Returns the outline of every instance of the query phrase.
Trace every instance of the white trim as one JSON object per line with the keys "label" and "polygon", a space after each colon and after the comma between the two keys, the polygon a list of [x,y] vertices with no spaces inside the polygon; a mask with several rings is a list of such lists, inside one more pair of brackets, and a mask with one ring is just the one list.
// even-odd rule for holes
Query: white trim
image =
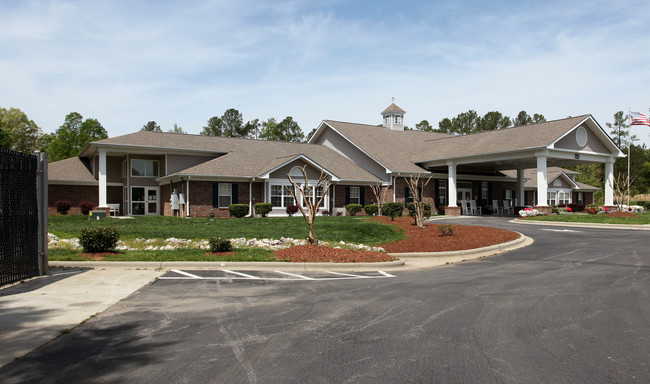
{"label": "white trim", "polygon": [[547,157],[543,154],[537,155],[537,193],[538,199],[537,206],[548,206],[547,197],[548,186],[547,175]]}
{"label": "white trim", "polygon": [[589,115],[579,123],[575,125],[570,129],[558,138],[549,144],[547,147],[549,149],[560,150],[553,147],[557,143],[565,137],[575,131],[579,126],[586,125],[612,153],[606,155],[618,157],[625,157],[625,155],[618,147],[591,115]]}
{"label": "white trim", "polygon": [[107,177],[106,150],[99,150],[99,168],[98,172],[99,174],[98,178],[99,190],[99,203],[98,207],[103,208],[107,207]]}

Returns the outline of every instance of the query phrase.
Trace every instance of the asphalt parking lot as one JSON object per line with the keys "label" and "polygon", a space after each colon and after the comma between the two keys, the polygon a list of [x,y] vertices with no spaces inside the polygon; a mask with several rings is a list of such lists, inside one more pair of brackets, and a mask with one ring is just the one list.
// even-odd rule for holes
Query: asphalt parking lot
{"label": "asphalt parking lot", "polygon": [[[217,271],[180,270],[171,272],[73,330],[0,370],[0,383],[29,382],[91,382],[346,383],[444,382],[449,383],[575,383],[650,382],[650,238],[647,231],[520,226],[496,219],[490,225],[513,228],[536,239],[533,245],[502,255],[425,270],[390,271],[388,277],[378,271],[352,272],[347,276],[324,272],[294,276],[272,271],[236,271],[252,277]],[[465,219],[464,225],[480,219]]]}

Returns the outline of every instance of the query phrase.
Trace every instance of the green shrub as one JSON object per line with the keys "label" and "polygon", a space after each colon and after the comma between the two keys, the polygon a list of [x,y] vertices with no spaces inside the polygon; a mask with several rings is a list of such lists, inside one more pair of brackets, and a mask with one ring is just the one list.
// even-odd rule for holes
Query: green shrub
{"label": "green shrub", "polygon": [[438,229],[442,237],[443,236],[452,236],[454,232],[454,229],[452,224],[443,224],[438,226]]}
{"label": "green shrub", "polygon": [[61,214],[62,215],[66,215],[69,211],[72,205],[70,201],[66,200],[60,200],[62,201],[58,201],[54,204],[56,205],[57,213]]}
{"label": "green shrub", "polygon": [[558,206],[554,205],[553,207],[552,205],[552,213],[555,214],[559,214],[560,210]]}
{"label": "green shrub", "polygon": [[351,214],[350,215],[354,216],[362,210],[363,206],[360,204],[350,204],[346,205],[346,207],[347,211]]}
{"label": "green shrub", "polygon": [[292,217],[295,213],[297,213],[299,209],[297,205],[293,205],[293,204],[287,206],[285,210],[288,215],[288,216]]}
{"label": "green shrub", "polygon": [[404,206],[402,202],[389,202],[382,205],[382,209],[383,213],[384,214],[391,217],[391,221],[392,219],[393,221],[395,216],[402,216]]}
{"label": "green shrub", "polygon": [[[411,217],[415,218],[415,213],[416,215],[415,209],[415,205],[413,202],[409,202],[406,206]],[[424,203],[424,215],[425,219],[428,219],[431,215],[431,205],[428,203]]]}
{"label": "green shrub", "polygon": [[209,241],[211,252],[228,252],[232,250],[232,245],[230,241],[230,240],[219,238],[211,238]]}
{"label": "green shrub", "polygon": [[114,249],[119,239],[119,232],[113,227],[85,227],[81,229],[80,244],[83,248],[84,252],[91,253],[107,252]]}
{"label": "green shrub", "polygon": [[379,206],[375,204],[369,204],[364,206],[365,213],[368,215],[374,216],[377,215]]}
{"label": "green shrub", "polygon": [[228,207],[230,215],[231,216],[233,216],[237,218],[242,218],[247,215],[249,210],[249,206],[246,204],[230,204]]}
{"label": "green shrub", "polygon": [[268,213],[272,210],[272,204],[270,203],[256,203],[254,207],[255,207],[255,213],[261,215],[262,217],[266,217]]}

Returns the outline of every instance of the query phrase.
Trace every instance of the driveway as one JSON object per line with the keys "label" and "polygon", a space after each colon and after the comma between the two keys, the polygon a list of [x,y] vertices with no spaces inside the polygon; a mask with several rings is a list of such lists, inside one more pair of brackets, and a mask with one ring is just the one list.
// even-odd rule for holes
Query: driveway
{"label": "driveway", "polygon": [[650,243],[647,231],[632,231],[516,225],[502,218],[469,218],[450,221],[462,224],[478,223],[517,230],[535,239],[534,245],[505,254],[428,270],[390,271],[396,277],[337,279],[160,279],[36,351],[2,368],[0,382],[86,382],[357,383],[439,382],[454,383],[577,383],[650,382]]}

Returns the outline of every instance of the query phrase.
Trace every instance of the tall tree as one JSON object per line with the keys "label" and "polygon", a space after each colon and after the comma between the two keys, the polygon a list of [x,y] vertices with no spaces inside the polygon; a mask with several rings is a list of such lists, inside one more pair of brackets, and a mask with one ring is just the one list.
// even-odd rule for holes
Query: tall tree
{"label": "tall tree", "polygon": [[141,131],[160,132],[162,132],[162,130],[160,126],[154,121],[150,121],[146,124],[142,126]]}
{"label": "tall tree", "polygon": [[546,119],[543,115],[535,113],[533,116],[532,121],[533,119],[533,123],[537,124],[539,123],[543,123],[547,121]]}
{"label": "tall tree", "polygon": [[42,133],[41,130],[35,122],[29,119],[25,113],[19,109],[15,108],[5,109],[0,107],[0,129],[9,135],[10,144],[8,148],[18,151],[31,153],[39,149],[39,140]]}
{"label": "tall tree", "polygon": [[203,127],[203,131],[199,134],[209,136],[223,136],[223,122],[221,118],[216,116],[214,116],[207,120],[207,125]]}
{"label": "tall tree", "polygon": [[516,118],[513,119],[513,125],[516,126],[522,126],[529,125],[533,123],[533,118],[529,115],[528,115],[526,111],[522,110],[523,111],[520,111]]}
{"label": "tall tree", "polygon": [[243,129],[243,116],[237,109],[231,108],[225,111],[221,119],[223,124],[223,136],[228,137],[243,137],[241,136]]}
{"label": "tall tree", "polygon": [[260,135],[261,139],[277,141],[296,142],[300,142],[304,140],[304,135],[297,122],[295,122],[291,116],[288,116],[279,123],[272,117],[262,124]]}
{"label": "tall tree", "polygon": [[182,134],[187,134],[187,132],[183,130],[183,128],[179,126],[175,123],[173,128],[172,128],[168,131],[169,133]]}
{"label": "tall tree", "polygon": [[479,132],[489,131],[507,128],[511,125],[511,121],[508,116],[504,116],[501,112],[495,111],[490,111],[485,114],[480,120],[479,125]]}
{"label": "tall tree", "polygon": [[610,128],[610,135],[615,136],[615,141],[620,148],[626,147],[633,142],[638,140],[636,136],[630,134],[630,125],[628,121],[628,115],[621,111],[619,111],[614,114],[614,123],[606,123],[607,127]]}
{"label": "tall tree", "polygon": [[415,129],[420,131],[431,132],[435,131],[435,130],[430,124],[427,120],[422,120],[421,122],[416,124],[415,127]]}
{"label": "tall tree", "polygon": [[257,138],[259,136],[259,132],[261,124],[260,125],[259,119],[254,119],[252,120],[247,122],[243,127],[240,138],[241,137]]}
{"label": "tall tree", "polygon": [[0,126],[0,148],[9,149],[11,149],[11,146],[12,142],[10,133],[6,130]]}
{"label": "tall tree", "polygon": [[66,116],[63,125],[60,126],[55,133],[45,140],[46,144],[45,149],[49,156],[50,161],[56,161],[72,157],[77,156],[84,147],[90,142],[103,139],[108,138],[107,132],[97,120],[92,118],[83,120],[83,116],[76,112],[72,112]]}

